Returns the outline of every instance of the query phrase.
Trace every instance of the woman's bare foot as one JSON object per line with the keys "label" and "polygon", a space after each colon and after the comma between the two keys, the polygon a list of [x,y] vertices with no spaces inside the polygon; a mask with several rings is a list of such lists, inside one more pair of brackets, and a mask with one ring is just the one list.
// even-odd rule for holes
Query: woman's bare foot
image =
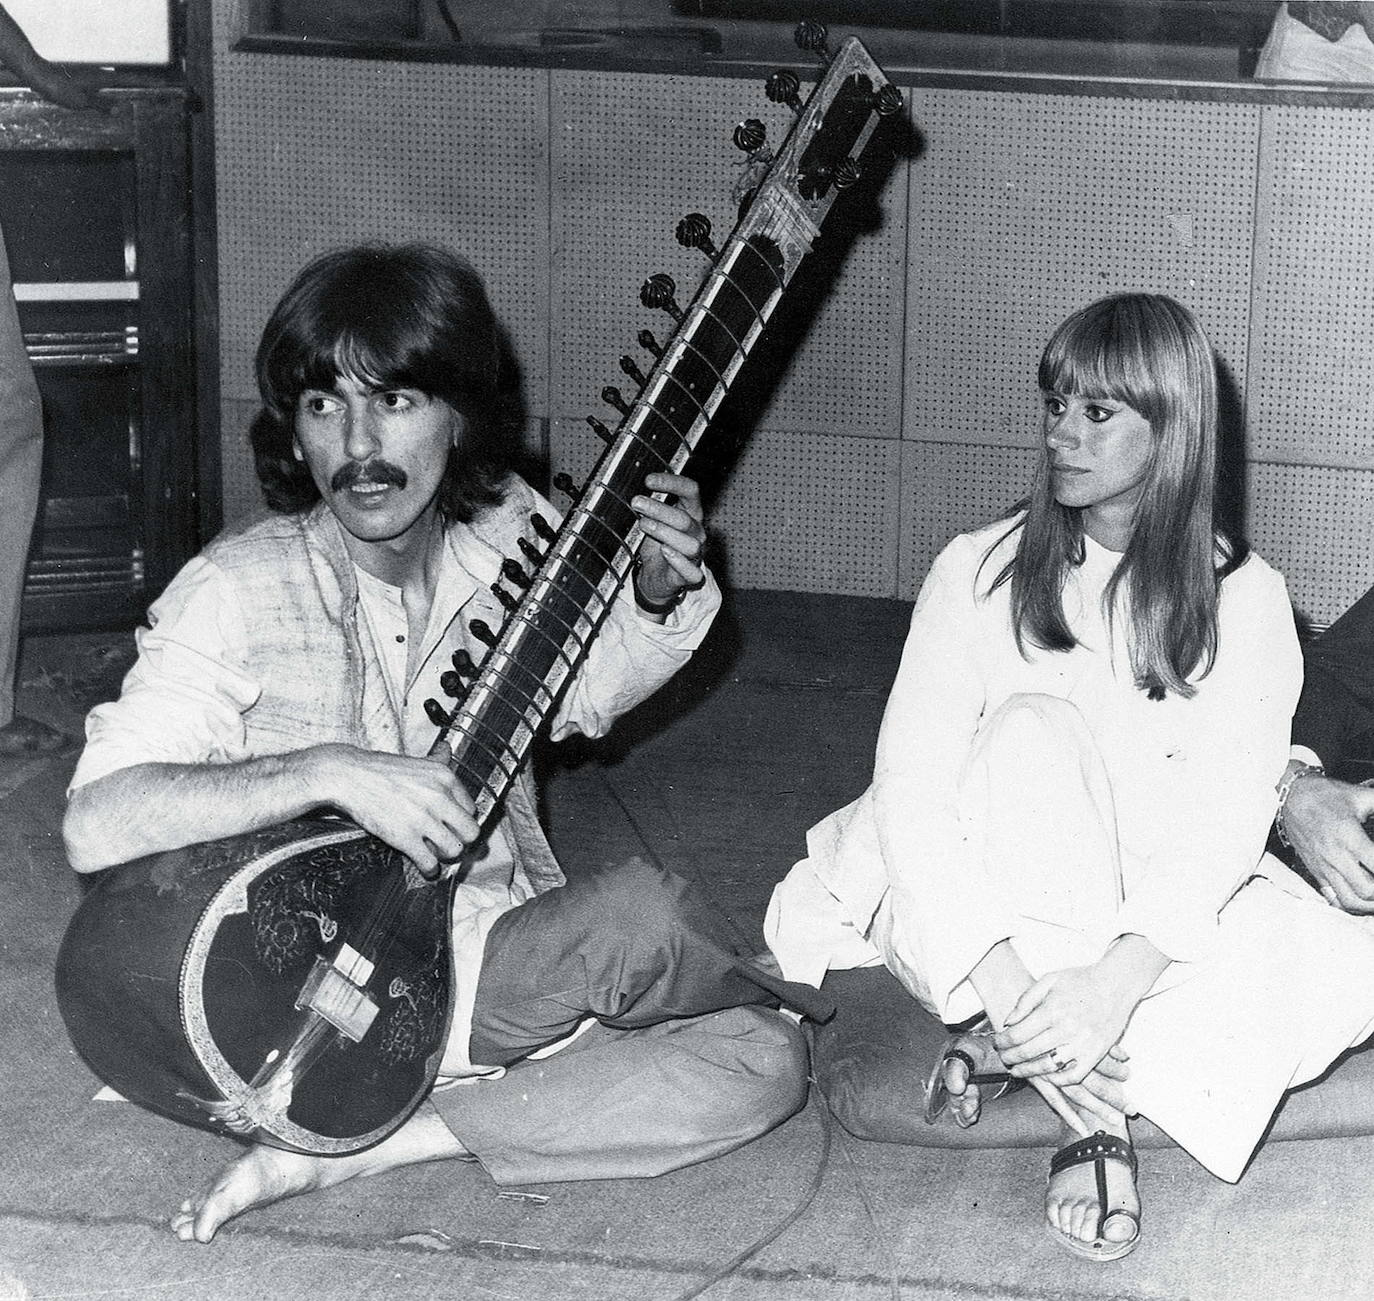
{"label": "woman's bare foot", "polygon": [[173,1233],[182,1241],[210,1242],[221,1225],[248,1210],[301,1194],[334,1186],[356,1177],[374,1175],[409,1164],[468,1155],[436,1113],[425,1107],[380,1144],[364,1151],[340,1156],[314,1156],[258,1144],[225,1166],[210,1185],[184,1202],[169,1222]]}
{"label": "woman's bare foot", "polygon": [[[930,1087],[933,1094],[938,1094],[942,1085],[945,1096],[942,1101],[947,1105],[956,1123],[962,1128],[969,1128],[978,1122],[985,1103],[1001,1096],[1021,1083],[1005,1076],[1005,1068],[991,1040],[990,1032],[967,1031],[955,1036],[942,1051],[941,1061]],[[927,1102],[927,1118],[933,1120],[940,1107]]]}
{"label": "woman's bare foot", "polygon": [[[1102,1215],[1094,1160],[1090,1158],[1051,1172],[1045,1199],[1045,1213],[1048,1226],[1066,1239],[1066,1245],[1079,1254],[1111,1259],[1124,1254],[1124,1244],[1133,1244],[1139,1233],[1140,1202],[1130,1158],[1107,1157],[1103,1161],[1107,1204],[1105,1222]],[[1113,1140],[1123,1140],[1129,1145],[1129,1131],[1123,1119],[1121,1125],[1099,1129],[1092,1139],[1084,1139],[1064,1125],[1061,1132],[1061,1155],[1071,1145],[1089,1144],[1102,1137],[1110,1141],[1101,1145],[1122,1151]]]}

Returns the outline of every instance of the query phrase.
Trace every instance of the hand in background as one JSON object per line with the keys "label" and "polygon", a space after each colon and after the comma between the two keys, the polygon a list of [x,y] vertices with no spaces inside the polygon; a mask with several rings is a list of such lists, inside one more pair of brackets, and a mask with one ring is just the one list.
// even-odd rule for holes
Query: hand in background
{"label": "hand in background", "polygon": [[26,85],[43,97],[61,106],[74,109],[106,109],[97,94],[102,87],[102,75],[92,69],[73,73],[38,54],[19,26],[4,8],[0,5],[0,61]]}
{"label": "hand in background", "polygon": [[1374,843],[1364,830],[1364,820],[1374,815],[1374,789],[1315,774],[1302,777],[1292,784],[1282,812],[1282,830],[1328,901],[1353,914],[1374,914]]}

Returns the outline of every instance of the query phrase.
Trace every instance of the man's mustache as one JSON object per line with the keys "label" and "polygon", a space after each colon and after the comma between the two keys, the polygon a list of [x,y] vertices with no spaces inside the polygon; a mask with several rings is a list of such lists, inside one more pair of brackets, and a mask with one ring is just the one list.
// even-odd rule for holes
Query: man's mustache
{"label": "man's mustache", "polygon": [[365,462],[349,461],[339,468],[331,478],[330,485],[332,491],[340,492],[361,484],[374,484],[391,485],[403,490],[408,482],[406,473],[399,467],[385,461],[373,460]]}

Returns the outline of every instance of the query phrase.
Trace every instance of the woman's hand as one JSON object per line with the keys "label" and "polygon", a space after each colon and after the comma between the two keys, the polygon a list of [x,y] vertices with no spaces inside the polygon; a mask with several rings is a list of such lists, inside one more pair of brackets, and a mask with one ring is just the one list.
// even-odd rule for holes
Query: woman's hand
{"label": "woman's hand", "polygon": [[633,497],[630,504],[639,516],[645,539],[641,546],[633,580],[639,597],[650,606],[667,606],[684,591],[701,585],[705,577],[701,562],[705,543],[704,514],[697,483],[685,476],[659,472],[646,475],[645,486],[649,491],[667,494],[669,499],[662,502],[646,494]]}
{"label": "woman's hand", "polygon": [[1022,1078],[1043,1077],[1061,1086],[1081,1084],[1093,1070],[1111,1060],[1122,1066],[1128,1058],[1118,1045],[1137,1001],[1129,989],[1103,979],[1098,964],[1052,971],[1036,981],[1019,998],[993,1042],[1010,1073]]}
{"label": "woman's hand", "polygon": [[1026,1078],[1041,1078],[1060,1086],[1081,1084],[1094,1069],[1113,1078],[1121,1078],[1110,1063],[1122,1065],[1129,1059],[1118,1045],[1135,1008],[1171,961],[1143,936],[1128,933],[1115,940],[1100,960],[1089,966],[1052,971],[1033,983],[1021,994],[993,1041],[1010,1073]]}

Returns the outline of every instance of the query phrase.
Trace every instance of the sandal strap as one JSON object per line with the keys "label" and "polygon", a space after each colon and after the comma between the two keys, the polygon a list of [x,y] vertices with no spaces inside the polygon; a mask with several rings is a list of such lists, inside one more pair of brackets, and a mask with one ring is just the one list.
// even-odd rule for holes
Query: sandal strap
{"label": "sandal strap", "polygon": [[975,1062],[969,1053],[959,1048],[951,1048],[944,1053],[941,1060],[942,1065],[952,1060],[958,1060],[966,1066],[968,1083],[981,1085],[998,1083],[1007,1084],[1018,1082],[1017,1078],[1004,1071],[977,1071]]}
{"label": "sandal strap", "polygon": [[1094,1134],[1067,1145],[1056,1152],[1050,1160],[1050,1174],[1056,1174],[1066,1169],[1092,1162],[1100,1163],[1106,1160],[1115,1160],[1127,1166],[1134,1179],[1138,1171],[1138,1162],[1134,1148],[1130,1141],[1099,1131]]}
{"label": "sandal strap", "polygon": [[1139,1234],[1140,1218],[1137,1213],[1124,1207],[1109,1209],[1106,1175],[1106,1161],[1111,1160],[1126,1165],[1134,1182],[1138,1171],[1138,1161],[1132,1144],[1127,1140],[1099,1131],[1094,1134],[1070,1144],[1056,1152],[1050,1162],[1050,1176],[1080,1165],[1093,1163],[1099,1213],[1095,1237],[1102,1241],[1108,1220],[1123,1215],[1131,1219]]}

